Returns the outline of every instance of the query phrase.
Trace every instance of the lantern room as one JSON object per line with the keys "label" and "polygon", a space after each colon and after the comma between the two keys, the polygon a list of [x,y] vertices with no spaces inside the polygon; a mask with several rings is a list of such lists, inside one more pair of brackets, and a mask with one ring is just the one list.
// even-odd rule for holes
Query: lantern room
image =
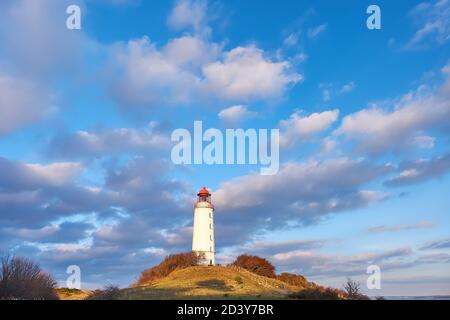
{"label": "lantern room", "polygon": [[198,195],[197,193],[198,198],[197,202],[206,202],[211,203],[211,193],[204,187],[199,191]]}

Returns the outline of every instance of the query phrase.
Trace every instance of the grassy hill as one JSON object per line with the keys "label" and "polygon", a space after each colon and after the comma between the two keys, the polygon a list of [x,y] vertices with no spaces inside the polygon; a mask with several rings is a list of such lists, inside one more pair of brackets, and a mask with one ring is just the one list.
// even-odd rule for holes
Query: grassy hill
{"label": "grassy hill", "polygon": [[56,291],[58,295],[61,300],[83,300],[87,298],[92,292],[93,291],[85,290],[72,289],[64,288],[57,288]]}
{"label": "grassy hill", "polygon": [[301,290],[303,288],[290,285],[278,280],[257,275],[241,268],[216,266],[215,267],[197,266],[174,271],[164,278],[156,280],[150,284],[121,290],[121,299],[247,299],[280,299],[285,298],[287,294]]}

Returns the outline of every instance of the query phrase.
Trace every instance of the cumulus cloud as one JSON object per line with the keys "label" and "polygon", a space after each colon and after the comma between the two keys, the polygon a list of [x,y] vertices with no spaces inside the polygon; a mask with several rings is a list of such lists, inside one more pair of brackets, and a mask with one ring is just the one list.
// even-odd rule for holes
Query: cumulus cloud
{"label": "cumulus cloud", "polygon": [[69,0],[56,1],[50,0],[43,0],[38,2],[31,0],[8,1],[0,14],[0,37],[3,49],[0,57],[6,59],[8,67],[12,67],[16,70],[28,76],[41,79],[46,76],[78,70],[74,67],[81,63],[84,54],[90,50],[96,48],[97,44],[79,32],[72,32],[65,27],[66,19],[66,8],[73,3]]}
{"label": "cumulus cloud", "polygon": [[344,158],[324,161],[312,161],[304,163],[289,163],[283,166],[277,175],[271,176],[263,176],[256,174],[251,174],[233,179],[223,183],[218,190],[213,192],[215,205],[221,209],[222,214],[216,218],[218,223],[241,228],[248,233],[261,228],[274,229],[286,226],[291,222],[302,225],[316,222],[328,214],[364,207],[386,198],[386,194],[362,189],[365,184],[381,177],[393,169],[389,166],[374,166],[364,162]]}
{"label": "cumulus cloud", "polygon": [[236,105],[224,109],[219,112],[218,117],[227,124],[234,124],[234,125],[253,117],[256,116],[256,112],[248,111],[247,106],[241,105]]}
{"label": "cumulus cloud", "polygon": [[115,45],[111,51],[110,74],[109,90],[120,105],[126,107],[129,112],[131,107],[145,109],[149,109],[159,104],[174,103],[182,103],[190,100],[194,90],[199,85],[200,79],[189,70],[185,70],[174,61],[170,60],[166,55],[157,49],[153,43],[146,37],[139,40],[131,40],[126,44],[120,43]]}
{"label": "cumulus cloud", "polygon": [[95,52],[98,48],[97,43],[88,38],[81,32],[72,32],[65,27],[66,9],[72,2],[68,0],[57,1],[49,0],[43,0],[38,2],[30,0],[19,0],[15,1],[3,1],[0,10],[0,110],[0,136],[43,119],[46,115],[58,109],[55,107],[57,94],[55,90],[51,89],[50,84],[57,77],[65,77],[68,73],[73,80],[83,68],[79,68],[83,63],[83,58],[89,53]]}
{"label": "cumulus cloud", "polygon": [[302,76],[291,70],[290,64],[286,61],[274,62],[264,56],[263,51],[254,46],[238,47],[225,53],[223,61],[210,63],[203,68],[206,86],[213,93],[226,99],[238,100],[261,99],[271,98],[280,96],[288,85],[294,84],[302,80]]}
{"label": "cumulus cloud", "polygon": [[336,130],[335,134],[344,136],[357,142],[359,150],[365,152],[372,154],[380,154],[386,152],[399,152],[407,148],[420,147],[433,147],[433,138],[427,135],[426,131],[433,129],[448,130],[448,122],[446,121],[450,116],[450,102],[448,89],[450,81],[444,67],[445,82],[441,87],[436,90],[428,90],[422,86],[415,91],[402,96],[394,105],[392,109],[388,109],[375,105],[352,114],[345,116],[340,127]]}
{"label": "cumulus cloud", "polygon": [[[40,228],[62,217],[66,218],[80,214],[95,213],[99,218],[118,217],[125,215],[133,215],[137,218],[141,215],[145,216],[145,220],[165,228],[176,225],[180,216],[189,209],[185,208],[184,195],[185,185],[175,180],[168,179],[168,162],[141,158],[134,158],[125,165],[112,162],[104,165],[105,174],[103,183],[99,183],[95,185],[82,184],[76,179],[82,167],[75,163],[58,163],[46,165],[25,164],[3,159],[0,162],[1,171],[6,173],[0,176],[0,211],[5,213],[0,217],[0,224],[5,227]],[[160,218],[160,212],[164,212],[165,219]]]}
{"label": "cumulus cloud", "polygon": [[170,41],[161,50],[146,37],[138,40],[131,40],[126,44],[120,43],[115,45],[111,50],[111,57],[109,66],[110,80],[109,87],[112,95],[122,106],[126,106],[127,110],[131,107],[139,107],[147,111],[159,104],[186,104],[193,101],[200,101],[204,99],[216,99],[236,101],[247,101],[251,99],[263,99],[279,97],[287,87],[300,81],[302,76],[293,71],[288,61],[275,62],[264,56],[264,52],[255,46],[239,47],[223,52],[221,45],[191,36],[184,36]]}
{"label": "cumulus cloud", "polygon": [[75,181],[83,171],[84,167],[80,163],[64,162],[45,164],[34,164],[18,162],[0,158],[0,171],[3,173],[0,176],[0,211],[3,213],[0,217],[0,224],[5,227],[12,226],[34,227],[37,225],[41,227],[45,225],[52,220],[70,213],[79,213],[84,206],[89,206],[92,204],[88,198],[79,197],[84,189],[75,188]]}
{"label": "cumulus cloud", "polygon": [[41,119],[45,116],[51,113],[54,109],[51,104],[51,99],[44,89],[39,86],[34,82],[27,79],[0,73],[0,136],[7,134],[16,129],[33,123]]}
{"label": "cumulus cloud", "polygon": [[280,121],[281,136],[280,137],[280,143],[282,147],[291,147],[308,139],[315,135],[327,130],[338,118],[339,114],[339,110],[330,110],[318,113],[314,113],[308,116],[302,116],[298,111],[292,114],[289,119]]}
{"label": "cumulus cloud", "polygon": [[208,8],[208,4],[206,0],[178,0],[175,5],[172,11],[167,20],[168,26],[176,30],[181,30],[187,28],[192,28],[195,32],[199,32],[209,34],[211,31],[208,25],[208,17],[207,12]]}
{"label": "cumulus cloud", "polygon": [[168,149],[171,143],[169,135],[159,131],[156,123],[151,123],[149,126],[141,129],[127,128],[118,128],[98,130],[93,132],[81,131],[72,134],[59,136],[52,140],[48,147],[48,153],[53,156],[66,158],[101,157],[120,154],[125,152],[152,153],[159,151]]}
{"label": "cumulus cloud", "polygon": [[46,186],[51,187],[60,186],[72,180],[82,172],[83,168],[81,164],[74,162],[70,162],[52,163],[44,165],[40,164],[23,163],[11,161],[4,158],[0,158],[0,170],[2,174],[0,177],[0,190],[6,191],[21,190],[32,190],[37,188]]}
{"label": "cumulus cloud", "polygon": [[44,244],[45,243],[75,243],[86,238],[88,235],[88,230],[95,228],[92,224],[81,222],[64,222],[60,224],[54,224],[35,229],[25,228],[20,228],[16,229],[12,228],[7,228],[0,232],[10,237],[26,241]]}
{"label": "cumulus cloud", "polygon": [[197,37],[187,35],[182,37],[171,39],[163,49],[163,53],[168,61],[172,61],[175,65],[189,69],[192,68],[194,72],[196,70],[205,64],[213,61],[219,57],[223,45],[203,40]]}
{"label": "cumulus cloud", "polygon": [[409,248],[398,248],[400,249],[388,250],[383,252],[371,253],[367,253],[349,256],[319,253],[310,251],[294,251],[275,254],[270,259],[284,270],[288,270],[308,276],[318,277],[329,276],[350,276],[366,274],[367,266],[375,264],[381,267],[385,271],[410,267],[414,262],[412,255],[413,251]]}
{"label": "cumulus cloud", "polygon": [[[68,264],[75,263],[84,269],[86,278],[93,282],[96,278],[101,283],[108,281],[102,273],[106,270],[121,279],[121,283],[130,283],[139,272],[161,259],[160,253],[189,249],[189,242],[181,236],[186,225],[192,218],[192,204],[195,192],[190,193],[190,199],[186,200],[185,192],[187,187],[182,183],[169,177],[169,164],[163,161],[140,158],[132,159],[125,163],[108,162],[103,164],[104,181],[92,186],[76,180],[75,169],[68,165],[57,164],[47,165],[24,164],[4,159],[0,160],[0,172],[9,173],[0,175],[0,251],[11,252],[37,258],[43,265],[48,264],[57,274],[58,268],[66,268]],[[131,263],[128,267],[119,267],[124,263]]]}
{"label": "cumulus cloud", "polygon": [[395,177],[386,181],[385,185],[392,187],[396,187],[401,186],[417,183],[441,176],[448,172],[450,169],[450,154],[446,154],[435,158],[426,160],[422,159],[411,162],[405,162],[400,165],[401,172]]}

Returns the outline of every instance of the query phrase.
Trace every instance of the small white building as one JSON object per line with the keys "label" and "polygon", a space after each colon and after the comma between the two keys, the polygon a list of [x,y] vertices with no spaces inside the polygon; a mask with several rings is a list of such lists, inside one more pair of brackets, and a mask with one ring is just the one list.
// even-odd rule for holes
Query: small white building
{"label": "small white building", "polygon": [[214,207],[211,201],[211,194],[204,186],[203,189],[197,194],[198,198],[194,208],[194,219],[193,234],[192,251],[200,254],[204,254],[204,259],[201,264],[208,265],[215,265],[215,253],[214,230]]}

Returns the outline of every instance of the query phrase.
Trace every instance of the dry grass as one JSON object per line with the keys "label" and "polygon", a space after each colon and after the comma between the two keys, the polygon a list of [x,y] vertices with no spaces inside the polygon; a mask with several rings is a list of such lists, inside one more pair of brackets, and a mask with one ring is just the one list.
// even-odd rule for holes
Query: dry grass
{"label": "dry grass", "polygon": [[92,292],[93,291],[87,290],[70,289],[66,288],[59,288],[55,290],[58,295],[60,300],[83,300],[87,298]]}
{"label": "dry grass", "polygon": [[196,298],[205,299],[283,299],[289,294],[298,291],[303,288],[285,283],[276,279],[260,276],[241,268],[231,267],[215,267],[198,266],[174,271],[166,277],[161,279],[156,280],[149,285],[126,289],[122,290],[122,299],[164,299],[194,299]]}
{"label": "dry grass", "polygon": [[185,252],[187,253],[173,254],[168,256],[158,265],[148,269],[144,270],[137,281],[133,286],[138,286],[147,285],[159,279],[163,278],[167,276],[174,271],[178,269],[183,269],[189,267],[198,265],[203,256],[197,254],[193,252]]}

